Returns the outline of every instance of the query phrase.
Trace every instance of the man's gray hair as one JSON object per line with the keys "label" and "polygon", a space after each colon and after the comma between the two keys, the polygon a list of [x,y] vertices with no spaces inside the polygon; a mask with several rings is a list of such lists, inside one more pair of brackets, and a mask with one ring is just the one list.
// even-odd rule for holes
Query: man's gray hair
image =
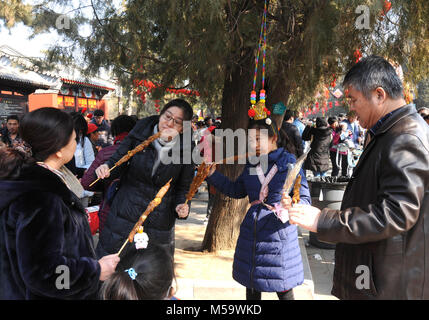
{"label": "man's gray hair", "polygon": [[346,88],[350,86],[359,91],[368,99],[370,99],[372,91],[379,87],[383,88],[390,98],[395,100],[403,97],[403,84],[392,65],[388,61],[381,57],[377,56],[370,56],[363,59],[352,67],[345,76],[343,83],[343,87]]}

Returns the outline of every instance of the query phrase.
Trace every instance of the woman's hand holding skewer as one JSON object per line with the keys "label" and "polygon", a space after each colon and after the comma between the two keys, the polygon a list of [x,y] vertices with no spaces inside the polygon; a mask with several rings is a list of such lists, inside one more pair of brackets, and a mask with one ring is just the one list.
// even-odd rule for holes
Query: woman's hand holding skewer
{"label": "woman's hand holding skewer", "polygon": [[189,212],[189,206],[185,203],[184,203],[177,206],[176,207],[176,212],[177,212],[179,217],[182,218],[186,218],[188,216]]}
{"label": "woman's hand holding skewer", "polygon": [[110,172],[109,168],[107,164],[102,164],[104,165],[99,166],[95,171],[97,178],[102,179],[108,178],[110,176]]}

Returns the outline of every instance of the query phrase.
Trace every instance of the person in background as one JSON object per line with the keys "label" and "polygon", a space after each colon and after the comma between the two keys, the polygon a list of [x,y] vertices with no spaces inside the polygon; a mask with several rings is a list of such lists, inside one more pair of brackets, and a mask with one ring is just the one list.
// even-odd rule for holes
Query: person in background
{"label": "person in background", "polygon": [[99,135],[98,142],[97,140],[96,145],[102,148],[104,147],[112,144],[110,131],[110,127],[106,120],[104,118],[104,111],[100,109],[98,109],[94,111],[93,116],[90,122],[91,123],[96,125],[98,129]]}
{"label": "person in background", "polygon": [[[301,137],[306,126],[303,122],[301,117],[300,119],[300,112],[298,111],[293,111],[293,116],[294,120],[292,124],[296,126],[298,129]],[[306,151],[307,144],[303,139],[302,141],[302,150],[305,151]]]}
{"label": "person in background", "polygon": [[304,164],[304,168],[312,171],[315,177],[324,177],[329,169],[330,157],[329,151],[332,138],[331,128],[328,127],[327,121],[322,118],[318,117],[316,120],[316,127],[308,126],[305,129],[303,133],[303,140],[308,141],[312,140],[310,147],[311,149]]}
{"label": "person in background", "polygon": [[284,121],[282,125],[282,128],[286,133],[288,135],[289,139],[293,144],[295,146],[296,154],[295,153],[296,158],[300,157],[303,153],[303,143],[301,135],[298,128],[294,125],[293,126],[294,118],[294,114],[297,114],[296,113],[290,110],[285,111]]}
{"label": "person in background", "polygon": [[348,166],[348,159],[347,157],[348,151],[342,151],[338,150],[338,145],[346,140],[348,136],[347,125],[344,123],[338,124],[338,118],[334,117],[330,117],[328,120],[328,123],[332,131],[332,140],[330,150],[330,156],[332,167],[332,172],[330,176],[335,177],[339,175],[340,168],[337,165],[337,152],[338,154],[338,159],[341,164],[341,172],[342,176],[347,176]]}
{"label": "person in background", "polygon": [[[23,117],[20,128],[20,135],[32,152],[27,154],[12,148],[6,148],[0,153],[0,224],[2,232],[0,232],[0,300],[68,299],[96,299],[100,283],[110,277],[120,259],[116,254],[103,257],[97,261],[94,249],[94,245],[85,211],[63,171],[64,165],[72,159],[76,146],[73,118],[68,114],[55,108],[41,108],[27,114]],[[68,281],[58,281],[59,277],[67,271]],[[75,177],[71,175],[74,180],[79,183]]]}
{"label": "person in background", "polygon": [[360,145],[363,141],[362,135],[361,133],[362,131],[359,124],[357,120],[357,116],[355,111],[349,111],[347,115],[347,120],[344,120],[343,123],[346,123],[349,131],[351,132],[352,136],[352,141],[354,145],[355,146],[356,146]]}
{"label": "person in background", "polygon": [[91,123],[88,124],[87,136],[90,142],[95,156],[99,153],[98,152],[103,148],[99,145],[97,145],[98,140],[99,142],[100,133],[99,129],[95,124]]}
{"label": "person in background", "polygon": [[346,120],[347,118],[345,114],[341,113],[339,114],[338,115],[338,120],[340,123]]}
{"label": "person in background", "polygon": [[83,176],[84,172],[88,169],[94,160],[95,156],[91,142],[87,136],[88,128],[88,124],[82,114],[77,112],[72,114],[76,135],[76,140],[77,144],[76,149],[74,155],[76,172],[72,171],[74,170],[68,166],[71,171],[76,174],[77,178],[79,179]]}
{"label": "person in background", "polygon": [[429,108],[423,107],[419,109],[418,112],[426,122],[427,123],[429,124]]}
{"label": "person in background", "polygon": [[214,123],[212,117],[208,116],[204,118],[204,121],[207,128],[209,128],[214,125]]}
{"label": "person in background", "polygon": [[[99,216],[99,230],[102,231],[108,213],[110,209],[110,205],[108,199],[105,198],[108,193],[108,188],[110,187],[114,188],[116,186],[111,183],[105,183],[105,181],[100,181],[91,187],[88,186],[94,181],[95,171],[98,167],[106,162],[116,151],[121,143],[136,124],[135,120],[131,116],[121,115],[113,120],[111,127],[111,132],[114,137],[114,145],[106,147],[100,150],[91,165],[81,179],[81,183],[85,190],[96,191],[102,191],[103,193],[98,214]],[[114,183],[118,183],[119,179]]]}
{"label": "person in background", "polygon": [[417,112],[424,118],[425,116],[429,115],[429,108],[425,107],[420,107],[422,108],[419,108]]}
{"label": "person in background", "polygon": [[8,147],[12,147],[15,145],[20,144],[22,143],[22,139],[20,138],[19,131],[19,117],[16,115],[11,115],[7,117],[6,126],[7,127],[3,129],[1,136],[1,141],[7,145]]}

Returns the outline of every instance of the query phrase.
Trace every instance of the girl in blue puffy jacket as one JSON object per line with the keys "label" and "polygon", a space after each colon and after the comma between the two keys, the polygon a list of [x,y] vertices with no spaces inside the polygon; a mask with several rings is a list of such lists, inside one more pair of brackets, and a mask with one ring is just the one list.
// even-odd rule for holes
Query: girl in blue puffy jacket
{"label": "girl in blue puffy jacket", "polygon": [[[280,300],[293,300],[293,288],[303,283],[304,277],[302,261],[298,238],[297,226],[289,224],[287,212],[282,205],[282,195],[285,203],[290,200],[289,195],[283,195],[283,188],[288,170],[288,164],[294,164],[296,160],[286,134],[278,130],[274,122],[269,117],[262,120],[250,120],[249,127],[249,133],[250,145],[260,157],[261,161],[257,164],[247,163],[241,175],[233,182],[217,171],[212,170],[206,181],[213,185],[219,191],[232,198],[244,198],[248,195],[251,206],[246,214],[240,227],[240,232],[235,251],[233,266],[233,278],[246,288],[246,300],[261,300],[261,292],[276,292]],[[311,200],[306,178],[301,168],[300,204],[310,204]],[[262,162],[263,156],[268,160],[268,168],[264,173]]]}

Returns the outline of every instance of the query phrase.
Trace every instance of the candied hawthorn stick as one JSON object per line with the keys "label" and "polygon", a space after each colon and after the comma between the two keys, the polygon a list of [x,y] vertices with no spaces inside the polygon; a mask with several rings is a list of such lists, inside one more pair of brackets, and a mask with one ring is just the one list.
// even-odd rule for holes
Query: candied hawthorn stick
{"label": "candied hawthorn stick", "polygon": [[[185,204],[192,199],[195,194],[200,186],[204,181],[207,177],[210,171],[210,165],[208,165],[203,161],[199,167],[198,168],[197,173],[193,179],[189,190],[186,196],[186,199]],[[238,155],[232,157],[226,158],[218,162],[215,162],[215,164],[225,164],[230,160],[236,161],[240,158],[248,156],[252,154],[247,153],[246,154]]]}
{"label": "candied hawthorn stick", "polygon": [[[148,146],[155,140],[159,138],[161,136],[161,132],[159,132],[154,135],[153,135],[143,142],[137,146],[132,150],[128,151],[126,155],[124,155],[121,159],[117,161],[113,167],[109,169],[109,172],[113,170],[115,168],[126,162],[137,153],[142,151],[143,150]],[[98,178],[90,184],[89,187],[91,187],[97,182],[101,179],[99,178]]]}
{"label": "candied hawthorn stick", "polygon": [[128,237],[119,251],[118,254],[119,255],[128,242],[133,242],[134,236],[138,231],[139,229],[143,224],[147,217],[162,201],[162,199],[170,188],[170,184],[172,180],[171,178],[158,192],[154,199],[150,202],[148,206],[144,212],[140,217],[136,224],[135,224]]}
{"label": "candied hawthorn stick", "polygon": [[197,173],[194,177],[189,190],[186,196],[186,199],[185,204],[192,199],[195,194],[200,186],[208,175],[211,167],[204,162],[202,162],[200,166],[198,168]]}
{"label": "candied hawthorn stick", "polygon": [[293,204],[297,204],[300,200],[300,196],[301,180],[301,175],[298,175],[298,176],[295,181],[295,183],[293,189],[293,195],[292,202]]}

